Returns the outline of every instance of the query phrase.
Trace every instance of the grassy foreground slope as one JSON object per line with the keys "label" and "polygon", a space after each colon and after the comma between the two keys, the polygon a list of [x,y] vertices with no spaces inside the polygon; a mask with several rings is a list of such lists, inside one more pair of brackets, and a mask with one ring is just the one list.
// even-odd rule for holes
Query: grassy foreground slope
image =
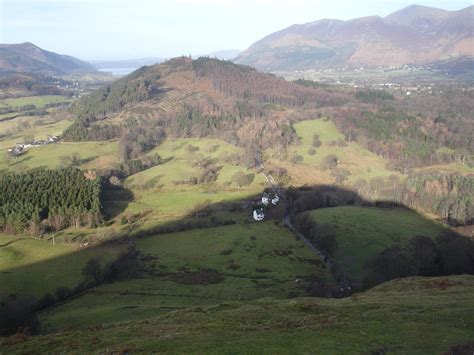
{"label": "grassy foreground slope", "polygon": [[381,352],[421,354],[445,352],[455,345],[465,344],[474,338],[474,276],[454,276],[438,278],[413,278],[390,281],[364,293],[343,299],[302,298],[279,301],[269,299],[244,303],[237,302],[172,312],[147,321],[110,324],[85,330],[69,331],[49,335],[28,338],[15,343],[16,338],[6,339],[0,347],[0,352],[11,353],[73,352],[113,353],[117,352],[214,353],[361,353]]}
{"label": "grassy foreground slope", "polygon": [[418,236],[436,237],[446,229],[443,225],[420,215],[410,210],[398,208],[390,209],[345,206],[319,209],[309,212],[314,222],[323,225],[328,224],[334,229],[338,246],[334,258],[344,271],[348,277],[359,280],[363,275],[363,267],[370,259],[385,249],[396,244],[403,244],[413,237]]}
{"label": "grassy foreground slope", "polygon": [[141,238],[136,241],[136,248],[141,252],[145,270],[136,278],[128,279],[94,288],[65,303],[41,313],[39,318],[46,329],[66,329],[118,321],[146,319],[173,310],[195,306],[214,305],[228,301],[253,300],[264,297],[283,298],[308,295],[307,288],[314,277],[325,278],[329,284],[332,278],[318,258],[314,255],[285,228],[277,226],[270,222],[256,224],[243,224],[173,233]]}

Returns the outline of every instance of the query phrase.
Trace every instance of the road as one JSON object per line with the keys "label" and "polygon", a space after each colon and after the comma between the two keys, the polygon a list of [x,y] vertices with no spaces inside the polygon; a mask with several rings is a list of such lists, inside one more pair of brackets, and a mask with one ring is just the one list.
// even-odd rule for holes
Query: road
{"label": "road", "polygon": [[331,259],[325,255],[317,248],[300,232],[295,228],[291,222],[289,214],[287,214],[284,218],[284,223],[287,228],[296,235],[298,239],[299,239],[317,256],[321,259],[321,260],[326,266],[328,270],[332,270],[333,265],[334,265]]}
{"label": "road", "polygon": [[[295,228],[291,222],[290,216],[291,212],[289,205],[285,214],[284,221],[285,226],[315,254],[323,262],[326,267],[330,272],[334,272],[334,267],[335,265],[333,261],[330,257],[326,255],[309,241],[304,235]],[[263,174],[274,191],[280,195],[283,199],[287,199],[286,198],[284,191],[278,187],[275,181],[271,175],[265,174],[263,164],[261,164]],[[352,291],[351,284],[347,278],[342,275],[339,283],[339,287],[340,291],[344,296],[348,296]]]}
{"label": "road", "polygon": [[[284,221],[285,226],[292,232],[317,256],[321,259],[329,270],[331,270],[333,263],[331,259],[323,253],[317,248],[300,232],[295,228],[291,222],[290,217],[290,210],[288,209],[285,214]],[[263,164],[261,165],[262,173],[275,192],[279,194],[282,198],[286,197],[283,190],[279,188],[274,179],[270,174],[265,174]]]}

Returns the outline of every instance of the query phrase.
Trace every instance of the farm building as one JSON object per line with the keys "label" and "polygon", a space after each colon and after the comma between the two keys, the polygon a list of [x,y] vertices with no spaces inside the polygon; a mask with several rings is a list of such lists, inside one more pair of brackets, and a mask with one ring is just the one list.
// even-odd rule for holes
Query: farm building
{"label": "farm building", "polygon": [[278,204],[280,200],[279,196],[275,193],[272,197],[271,199],[271,203],[274,205],[277,205]]}
{"label": "farm building", "polygon": [[262,221],[264,218],[264,209],[261,207],[260,207],[253,210],[253,216],[254,220],[258,221]]}

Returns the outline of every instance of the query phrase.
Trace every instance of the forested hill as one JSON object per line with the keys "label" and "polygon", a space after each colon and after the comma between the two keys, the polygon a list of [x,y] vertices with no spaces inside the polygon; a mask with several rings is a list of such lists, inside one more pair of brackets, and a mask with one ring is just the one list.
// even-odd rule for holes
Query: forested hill
{"label": "forested hill", "polygon": [[343,94],[331,94],[321,89],[302,86],[268,74],[261,73],[251,68],[216,59],[202,58],[195,60],[183,57],[173,59],[161,64],[142,68],[82,99],[73,109],[77,120],[73,126],[64,133],[67,140],[87,140],[108,139],[120,136],[127,125],[127,119],[138,119],[142,125],[153,125],[161,127],[169,136],[213,136],[235,143],[245,144],[254,141],[255,135],[266,136],[270,138],[283,137],[280,141],[291,140],[289,128],[289,116],[294,115],[311,117],[310,112],[317,108],[344,103],[348,98]]}

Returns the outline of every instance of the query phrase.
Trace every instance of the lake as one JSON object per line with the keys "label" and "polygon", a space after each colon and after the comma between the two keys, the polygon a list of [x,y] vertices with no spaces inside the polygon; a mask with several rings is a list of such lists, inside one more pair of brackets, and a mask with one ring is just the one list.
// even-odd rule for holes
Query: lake
{"label": "lake", "polygon": [[139,68],[101,68],[103,69],[98,69],[103,72],[109,73],[115,76],[124,76],[129,74]]}

